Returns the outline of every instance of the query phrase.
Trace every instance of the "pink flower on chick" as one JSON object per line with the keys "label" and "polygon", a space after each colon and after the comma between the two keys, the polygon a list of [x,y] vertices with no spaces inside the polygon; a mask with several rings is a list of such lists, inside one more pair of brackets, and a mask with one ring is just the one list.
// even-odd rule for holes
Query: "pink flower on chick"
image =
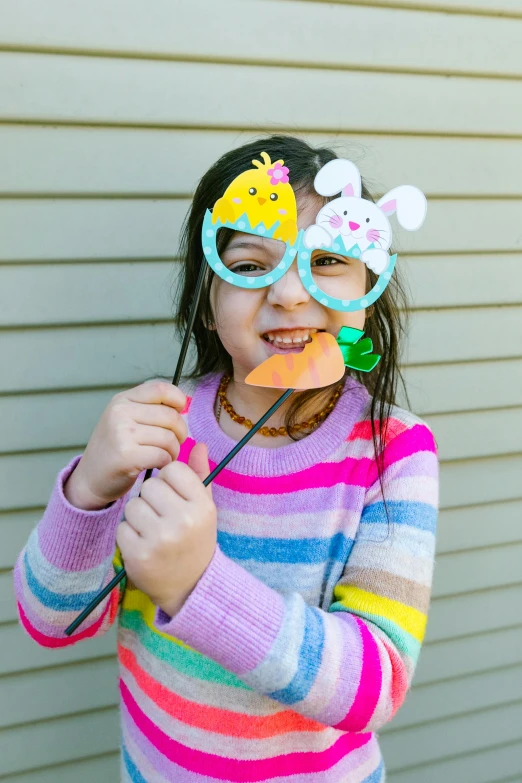
{"label": "pink flower on chick", "polygon": [[271,176],[270,183],[272,185],[276,185],[280,183],[285,184],[289,182],[288,174],[289,172],[289,167],[283,166],[278,162],[270,169],[268,169],[267,174]]}

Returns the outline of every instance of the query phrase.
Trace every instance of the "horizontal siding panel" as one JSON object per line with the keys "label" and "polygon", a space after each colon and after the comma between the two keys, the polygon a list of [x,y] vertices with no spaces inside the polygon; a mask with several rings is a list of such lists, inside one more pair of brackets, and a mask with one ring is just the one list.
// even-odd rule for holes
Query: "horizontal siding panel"
{"label": "horizontal siding panel", "polygon": [[102,708],[117,706],[119,700],[118,683],[118,673],[116,659],[112,658],[95,661],[89,661],[64,667],[57,667],[0,678],[0,703],[9,705],[9,709],[0,713],[0,730],[17,725]]}
{"label": "horizontal siding panel", "polygon": [[454,758],[429,764],[423,764],[421,772],[418,768],[401,771],[387,775],[387,783],[440,783],[444,781],[463,783],[520,783],[522,770],[522,742],[517,742],[507,745],[501,744],[497,747],[476,750],[473,754],[467,754]]}
{"label": "horizontal siding panel", "polygon": [[[0,361],[7,361],[10,366],[9,376],[0,378],[0,390],[5,392],[99,386],[119,385],[129,388],[142,382],[149,377],[173,377],[179,347],[174,338],[174,328],[172,323],[101,327],[80,327],[68,329],[0,332]],[[190,368],[190,358],[186,358],[185,368]]]}
{"label": "horizontal siding panel", "polygon": [[[310,64],[363,68],[417,69],[421,62],[423,71],[460,72],[488,72],[498,74],[522,74],[522,64],[516,54],[522,45],[522,24],[499,18],[491,19],[434,13],[416,13],[406,10],[319,3],[279,2],[276,17],[279,29],[292,30],[298,17],[300,35],[287,36],[284,47],[273,33],[274,17],[265,0],[250,0],[247,15],[240,0],[227,0],[214,6],[202,0],[182,1],[156,0],[146,7],[137,1],[113,0],[109,10],[102,0],[95,0],[88,8],[69,4],[66,0],[52,0],[46,13],[26,0],[18,0],[15,7],[0,15],[0,40],[4,45],[133,54],[167,57],[216,59],[284,63],[304,62]],[[372,30],[370,47],[364,36],[352,36],[348,48],[345,39],[350,30]],[[390,34],[390,28],[401,30],[401,47],[396,47]],[[487,48],[499,55],[485,63],[484,53]],[[252,35],[254,21],[256,34]]]}
{"label": "horizontal siding panel", "polygon": [[6,513],[0,513],[0,569],[12,568],[18,555],[21,551],[27,540],[33,528],[43,515],[44,508],[27,511],[17,511]]}
{"label": "horizontal siding panel", "polygon": [[119,746],[119,733],[118,712],[116,708],[110,708],[105,710],[39,722],[35,724],[4,729],[0,734],[0,757],[2,761],[2,771],[5,775],[45,766],[82,758],[92,755],[105,753],[116,750]]}
{"label": "horizontal siding panel", "polygon": [[[0,624],[13,621],[18,619],[14,594],[13,575],[10,570],[0,574]],[[1,721],[1,714],[0,716],[0,723]]]}
{"label": "horizontal siding panel", "polygon": [[[141,259],[152,260],[173,258],[178,252],[180,227],[191,202],[184,199],[1,199],[0,204],[0,228],[3,239],[0,251],[0,261],[16,261]],[[516,200],[432,200],[429,205],[426,220],[421,230],[415,233],[401,231],[394,220],[395,250],[400,253],[435,253],[516,251],[522,249],[522,236],[518,228],[522,201]],[[462,281],[468,286],[474,285],[475,274],[468,261],[466,268],[472,272],[472,278]],[[462,280],[461,274],[455,281],[458,285]]]}
{"label": "horizontal siding panel", "polygon": [[463,459],[474,457],[484,457],[517,452],[521,450],[522,417],[522,407],[503,410],[495,410],[426,416],[426,421],[433,431],[439,447],[439,457],[444,460]]}
{"label": "horizontal siding panel", "polygon": [[13,261],[96,259],[143,259],[172,258],[178,253],[179,231],[189,205],[187,200],[80,200],[11,200],[5,199],[0,201],[0,227],[3,237],[0,260]]}
{"label": "horizontal siding panel", "polygon": [[[349,5],[354,4],[368,5],[372,6],[377,4],[391,8],[411,7],[415,9],[433,9],[464,13],[482,13],[496,17],[502,15],[522,16],[522,0],[517,0],[339,0]],[[318,0],[318,2],[325,2],[325,0]]]}
{"label": "horizontal siding panel", "polygon": [[[469,552],[460,552],[439,554],[436,559],[433,593],[433,597],[441,597],[476,590],[499,587],[522,582],[522,543],[512,543],[506,546],[491,546],[487,549],[483,549]],[[522,525],[519,538],[522,539]],[[519,619],[522,623],[522,609]]]}
{"label": "horizontal siding panel", "polygon": [[488,547],[522,541],[522,500],[514,500],[464,508],[444,510],[440,513],[437,530],[437,552],[439,556],[451,552],[477,547]]}
{"label": "horizontal siding panel", "polygon": [[516,357],[520,357],[520,341],[518,337],[522,320],[522,306],[517,306],[501,307],[486,308],[466,308],[442,310],[428,310],[415,313],[411,322],[411,336],[404,352],[404,359],[407,364],[428,364],[437,362],[462,361]]}
{"label": "horizontal siding panel", "polygon": [[391,723],[386,726],[382,732],[401,729],[414,726],[418,724],[441,719],[447,719],[459,714],[476,711],[512,702],[514,694],[522,695],[522,665],[501,669],[445,682],[415,687],[408,693],[405,702]]}
{"label": "horizontal siding panel", "polygon": [[73,447],[79,444],[86,444],[103,411],[115,394],[115,389],[83,392],[69,392],[56,394],[26,395],[7,397],[0,397],[0,431],[4,432],[5,427],[6,440],[2,437],[1,449],[5,452],[55,448]]}
{"label": "horizontal siding panel", "polygon": [[418,258],[404,258],[401,268],[411,291],[411,302],[416,308],[447,307],[466,305],[510,304],[522,302],[522,254],[505,254],[490,255],[483,255],[422,257]]}
{"label": "horizontal siding panel", "polygon": [[414,678],[414,686],[437,682],[441,680],[460,677],[496,668],[522,663],[522,625],[516,627],[492,631],[462,638],[450,639],[434,643],[427,642],[423,645]]}
{"label": "horizontal siding panel", "polygon": [[[522,467],[522,456],[516,455],[484,459],[441,463],[441,508],[451,507],[520,498],[520,478]],[[0,456],[0,510],[6,511],[31,508],[47,504],[52,487],[59,471],[76,455],[83,451],[83,447],[75,449]]]}
{"label": "horizontal siding panel", "polygon": [[[179,265],[170,261],[90,264],[75,264],[0,266],[0,277],[2,308],[0,315],[0,326],[27,326],[40,325],[120,322],[149,319],[154,320],[171,318],[173,313],[172,288],[175,282]],[[20,298],[19,291],[24,291],[24,296]]]}
{"label": "horizontal siding panel", "polygon": [[116,635],[114,627],[100,638],[83,640],[79,643],[60,649],[52,649],[39,646],[28,636],[19,623],[13,623],[0,626],[0,671],[4,674],[12,674],[45,667],[58,667],[62,664],[96,659],[114,654],[116,650]]}
{"label": "horizontal siding panel", "polygon": [[[0,397],[0,430],[2,434],[0,453],[73,447],[79,445],[86,444],[103,411],[117,391],[108,390]],[[427,416],[425,420],[433,431],[439,447],[439,457],[444,460],[463,459],[470,457],[489,456],[516,452],[520,447],[520,433],[522,429],[522,408]]]}
{"label": "horizontal siding panel", "polygon": [[[167,261],[103,263],[17,264],[0,266],[1,303],[0,326],[20,326],[129,321],[149,319],[169,319],[173,313],[173,299],[181,263]],[[415,308],[435,308],[468,305],[515,304],[522,302],[522,254],[491,257],[438,257],[434,260],[404,258],[401,270],[412,292],[411,303]],[[131,296],[134,291],[140,291],[140,296]],[[490,274],[494,265],[495,275]],[[446,284],[452,279],[452,287]]]}
{"label": "horizontal siding panel", "polygon": [[[141,262],[90,264],[76,263],[72,264],[0,266],[1,301],[0,326],[28,326],[39,325],[122,322],[137,320],[170,319],[173,314],[173,290],[180,265],[170,261],[160,262]],[[20,291],[24,291],[24,296],[20,297]]]}
{"label": "horizontal siding panel", "polygon": [[[522,401],[522,359],[512,359],[487,362],[465,362],[461,364],[411,366],[403,369],[412,410],[421,415],[498,407],[508,407],[520,405]],[[401,395],[401,404],[406,404]]]}
{"label": "horizontal siding panel", "polygon": [[46,768],[3,778],[3,783],[72,783],[91,783],[96,780],[102,783],[116,783],[119,777],[120,767],[120,753],[116,752],[87,760],[77,760],[71,763]]}
{"label": "horizontal siding panel", "polygon": [[522,603],[522,585],[511,586],[454,596],[442,597],[433,599],[428,620],[426,640],[433,641],[438,641],[456,636],[463,636],[520,624],[522,617],[521,607]]}
{"label": "horizontal siding panel", "polygon": [[522,735],[522,703],[498,707],[440,721],[413,728],[382,731],[379,738],[382,750],[389,772],[409,766],[437,761],[442,758],[453,755],[482,750],[486,747],[521,739]]}
{"label": "horizontal siding panel", "polygon": [[442,508],[520,499],[520,477],[522,473],[522,455],[516,455],[485,459],[480,459],[442,463],[440,467],[440,499]]}
{"label": "horizontal siding panel", "polygon": [[[45,453],[0,457],[0,496],[3,509],[11,509],[32,507],[47,504],[57,475],[60,471],[79,451],[74,450]],[[24,475],[25,470],[30,471]]]}
{"label": "horizontal siding panel", "polygon": [[[27,126],[17,124],[0,126],[0,194],[105,194],[185,196],[193,192],[204,172],[224,153],[256,138],[260,131],[178,130],[91,127]],[[423,190],[429,197],[472,194],[486,196],[522,196],[522,140],[469,138],[396,136],[380,135],[300,133],[312,145],[331,146],[338,154],[354,160],[374,193],[379,194],[399,184],[411,182]]]}
{"label": "horizontal siding panel", "polygon": [[[3,96],[2,119],[9,121],[36,121],[133,124],[159,126],[208,127],[210,117],[215,127],[240,128],[258,128],[266,125],[317,131],[377,131],[394,132],[518,136],[522,134],[522,120],[518,108],[522,99],[522,83],[515,80],[363,72],[332,70],[326,76],[323,69],[203,63],[174,62],[7,52],[0,54],[0,91]],[[310,96],[321,95],[321,110],[310,113]],[[223,100],[224,93],[242,97],[236,101]],[[349,104],[358,110],[349,111],[342,95],[350,95]],[[487,106],[489,110],[477,113],[476,106]]]}

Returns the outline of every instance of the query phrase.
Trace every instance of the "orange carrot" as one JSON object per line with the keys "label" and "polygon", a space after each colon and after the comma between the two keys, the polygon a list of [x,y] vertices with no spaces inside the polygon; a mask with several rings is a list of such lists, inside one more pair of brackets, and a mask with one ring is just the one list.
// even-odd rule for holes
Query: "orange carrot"
{"label": "orange carrot", "polygon": [[345,368],[343,355],[336,340],[329,332],[317,332],[312,335],[311,342],[306,344],[303,351],[299,353],[277,354],[270,357],[252,371],[245,379],[246,384],[266,387],[286,389],[290,388],[299,390],[325,387],[340,380],[344,376]]}

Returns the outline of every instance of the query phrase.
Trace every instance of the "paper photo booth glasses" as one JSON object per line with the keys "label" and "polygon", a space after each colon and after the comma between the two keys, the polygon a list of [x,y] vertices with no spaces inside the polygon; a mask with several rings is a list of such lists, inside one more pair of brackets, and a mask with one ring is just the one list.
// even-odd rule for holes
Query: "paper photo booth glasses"
{"label": "paper photo booth glasses", "polygon": [[[237,176],[211,210],[206,211],[202,229],[202,245],[206,260],[217,275],[230,284],[247,289],[259,289],[270,285],[282,278],[296,258],[299,274],[304,286],[313,298],[330,309],[351,312],[367,308],[380,297],[390,281],[397,257],[388,253],[392,238],[392,231],[387,216],[395,212],[399,223],[409,231],[417,230],[424,221],[427,207],[425,195],[415,186],[401,186],[390,191],[376,204],[360,197],[361,181],[359,171],[352,162],[344,159],[336,159],[326,164],[315,177],[314,186],[318,194],[323,196],[342,195],[326,204],[318,213],[315,224],[298,232],[295,195],[288,178],[289,171],[281,159],[272,165],[269,155],[262,152],[263,161],[253,160],[254,167]],[[362,297],[351,297],[350,292],[353,288],[353,264],[363,263],[379,276],[371,290]],[[219,255],[217,248],[217,234],[223,228],[233,229],[238,235],[228,244],[226,263]],[[258,238],[250,242],[240,235],[251,235]]]}

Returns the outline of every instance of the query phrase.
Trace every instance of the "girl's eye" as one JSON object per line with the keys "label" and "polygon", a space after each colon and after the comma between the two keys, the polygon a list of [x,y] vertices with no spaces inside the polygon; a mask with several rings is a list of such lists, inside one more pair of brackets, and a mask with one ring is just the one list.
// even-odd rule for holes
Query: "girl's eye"
{"label": "girl's eye", "polygon": [[256,263],[252,262],[243,262],[237,266],[230,269],[235,273],[240,274],[250,274],[261,271],[259,267]]}
{"label": "girl's eye", "polygon": [[276,193],[272,193],[271,195],[270,193],[270,198],[272,201],[276,201],[278,199],[278,195]]}
{"label": "girl's eye", "polygon": [[[323,256],[313,260],[313,264],[317,265],[326,266],[333,266],[338,264],[343,265],[346,263],[343,260],[334,256]],[[323,263],[320,262],[327,262]]]}
{"label": "girl's eye", "polygon": [[342,213],[346,216],[347,215],[347,211],[345,211]]}
{"label": "girl's eye", "polygon": [[253,187],[249,189],[249,194],[253,196],[254,195],[256,195],[257,191],[257,189]]}
{"label": "girl's eye", "polygon": [[369,223],[370,222],[370,218],[366,218],[366,222]]}

